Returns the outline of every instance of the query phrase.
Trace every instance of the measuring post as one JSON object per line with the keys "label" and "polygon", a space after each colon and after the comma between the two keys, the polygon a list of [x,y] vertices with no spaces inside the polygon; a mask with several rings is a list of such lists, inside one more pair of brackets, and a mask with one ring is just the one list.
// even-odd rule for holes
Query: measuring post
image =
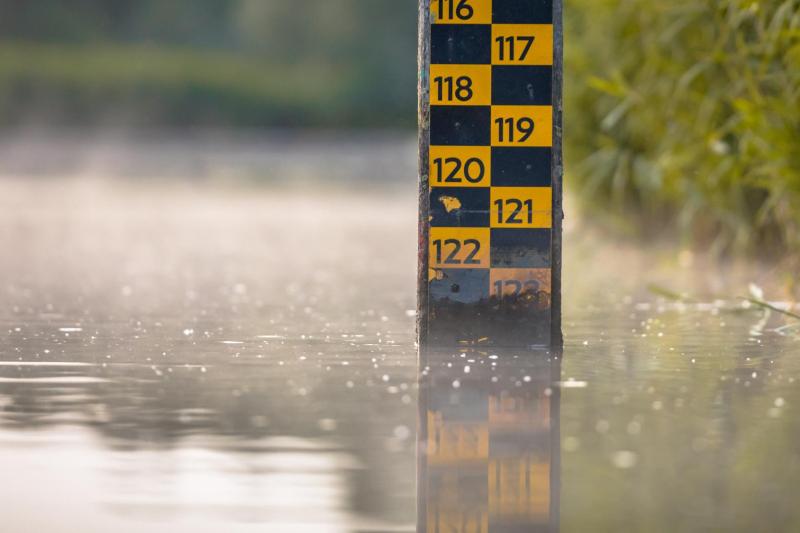
{"label": "measuring post", "polygon": [[562,61],[563,51],[562,0],[420,0],[419,66],[420,184],[418,330],[420,345],[559,346],[561,341],[562,134]]}

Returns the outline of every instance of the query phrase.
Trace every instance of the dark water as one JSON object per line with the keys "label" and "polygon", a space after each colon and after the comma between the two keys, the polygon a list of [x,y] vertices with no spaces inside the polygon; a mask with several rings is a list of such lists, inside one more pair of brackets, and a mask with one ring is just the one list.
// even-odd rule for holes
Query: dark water
{"label": "dark water", "polygon": [[[281,531],[414,531],[465,532],[508,531],[799,531],[800,515],[794,491],[800,482],[800,359],[799,328],[787,317],[740,304],[748,282],[764,282],[757,268],[709,266],[690,254],[614,244],[580,223],[568,227],[565,284],[565,348],[563,354],[500,352],[473,348],[424,355],[420,366],[414,344],[415,216],[413,141],[400,149],[361,150],[356,144],[327,145],[327,156],[305,166],[294,188],[275,187],[294,147],[276,149],[272,157],[213,158],[200,149],[179,160],[202,163],[176,167],[190,179],[159,180],[153,165],[145,164],[147,179],[105,179],[119,159],[104,153],[68,176],[30,175],[23,157],[0,183],[0,472],[0,507],[5,511],[0,531]],[[354,180],[347,187],[311,186],[328,167],[349,168]],[[650,282],[694,293],[695,299],[676,303],[646,290]],[[228,178],[243,173],[240,161],[273,186]],[[375,157],[388,161],[373,180]]]}

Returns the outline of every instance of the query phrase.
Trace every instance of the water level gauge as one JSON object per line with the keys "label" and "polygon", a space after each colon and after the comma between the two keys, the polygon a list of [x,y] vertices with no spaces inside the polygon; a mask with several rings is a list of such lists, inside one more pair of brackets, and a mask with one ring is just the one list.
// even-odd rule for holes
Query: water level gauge
{"label": "water level gauge", "polygon": [[561,127],[562,32],[560,0],[422,0],[420,21],[420,228],[419,335],[422,344],[509,346],[560,345],[560,283],[562,190]]}

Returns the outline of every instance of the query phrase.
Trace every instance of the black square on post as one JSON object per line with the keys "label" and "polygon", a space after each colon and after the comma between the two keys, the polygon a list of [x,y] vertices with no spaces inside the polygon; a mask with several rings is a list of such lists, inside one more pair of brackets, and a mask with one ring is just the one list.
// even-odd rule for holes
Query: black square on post
{"label": "black square on post", "polygon": [[449,188],[432,188],[430,198],[430,227],[488,227],[490,223],[490,188],[482,188],[447,187]]}
{"label": "black square on post", "polygon": [[491,25],[484,25],[433,24],[431,28],[431,64],[491,64]]}
{"label": "black square on post", "polygon": [[509,148],[496,147],[492,149],[491,165],[492,185],[510,187],[550,187],[552,183],[552,148],[546,147],[513,147]]}
{"label": "black square on post", "polygon": [[476,304],[488,301],[489,297],[489,279],[490,273],[489,269],[441,269],[436,271],[437,277],[430,281],[430,298],[432,302],[436,302],[443,306],[456,304]]}
{"label": "black square on post", "polygon": [[498,24],[553,24],[553,0],[493,0],[493,23]]}
{"label": "black square on post", "polygon": [[490,146],[491,122],[491,108],[487,106],[431,106],[430,144],[436,146]]}
{"label": "black square on post", "polygon": [[491,232],[491,267],[496,268],[551,268],[551,241],[552,231],[548,229],[501,229],[493,228]]}
{"label": "black square on post", "polygon": [[492,69],[492,105],[552,105],[552,66],[504,66],[494,65]]}

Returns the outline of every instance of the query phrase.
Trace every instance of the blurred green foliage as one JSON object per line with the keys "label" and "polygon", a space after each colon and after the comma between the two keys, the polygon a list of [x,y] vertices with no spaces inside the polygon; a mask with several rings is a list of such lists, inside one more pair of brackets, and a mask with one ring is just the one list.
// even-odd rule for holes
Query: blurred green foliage
{"label": "blurred green foliage", "polygon": [[569,177],[582,193],[586,205],[597,213],[613,213],[640,234],[679,230],[689,242],[711,245],[716,251],[751,251],[762,254],[800,248],[800,0],[673,0],[665,3],[648,0],[567,0],[567,73],[565,105]]}
{"label": "blurred green foliage", "polygon": [[350,0],[65,0],[0,0],[0,126],[35,124],[155,126],[338,127],[413,127],[416,122],[416,3],[411,0],[400,1]]}
{"label": "blurred green foliage", "polygon": [[[768,251],[800,249],[800,0],[671,0],[566,0],[566,50],[565,141],[569,179],[591,210],[620,222],[632,233],[648,235],[666,230],[719,251]],[[0,126],[35,124],[154,126],[274,127],[414,127],[416,122],[416,3],[411,0],[0,0]]]}

